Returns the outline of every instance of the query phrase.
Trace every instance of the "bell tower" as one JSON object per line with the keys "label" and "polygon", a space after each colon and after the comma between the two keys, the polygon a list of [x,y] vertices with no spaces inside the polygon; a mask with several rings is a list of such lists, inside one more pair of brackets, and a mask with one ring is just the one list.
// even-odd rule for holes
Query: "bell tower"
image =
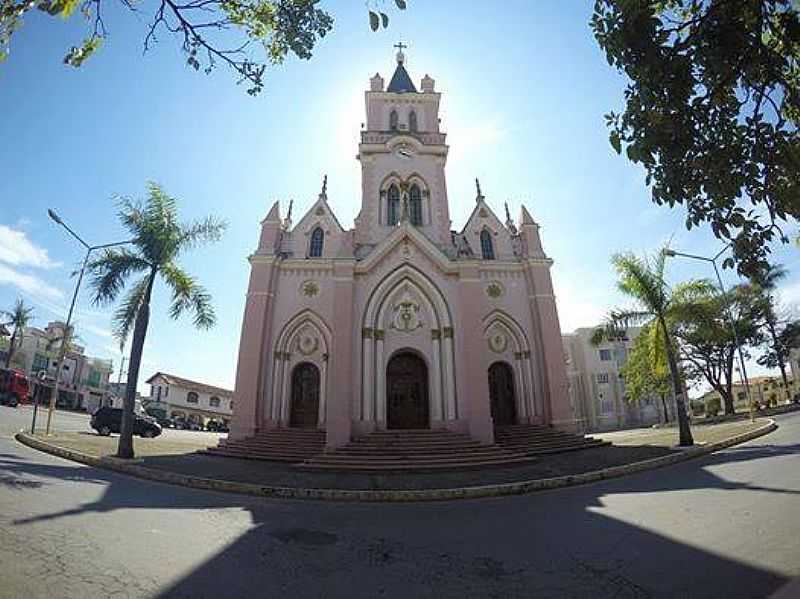
{"label": "bell tower", "polygon": [[439,105],[441,94],[435,91],[435,81],[427,75],[422,79],[419,91],[406,70],[405,43],[396,44],[396,67],[388,85],[384,90],[384,79],[377,73],[370,80],[370,89],[365,93],[366,125],[361,134],[358,157],[362,167],[362,208],[356,220],[356,243],[367,247],[376,245],[387,236],[405,219],[443,249],[450,246],[450,221],[444,169],[448,152],[444,134],[439,130]]}

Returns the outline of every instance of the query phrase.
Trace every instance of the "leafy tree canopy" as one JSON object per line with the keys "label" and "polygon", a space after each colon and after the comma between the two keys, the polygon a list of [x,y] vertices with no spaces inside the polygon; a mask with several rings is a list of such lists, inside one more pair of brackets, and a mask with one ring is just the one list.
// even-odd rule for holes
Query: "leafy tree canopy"
{"label": "leafy tree canopy", "polygon": [[[78,68],[99,49],[108,35],[106,20],[120,9],[141,14],[149,14],[143,45],[145,51],[149,51],[161,35],[174,38],[186,56],[187,65],[208,74],[220,63],[227,65],[235,74],[239,83],[246,83],[248,94],[255,95],[263,90],[267,66],[281,64],[290,53],[302,59],[309,59],[318,40],[332,30],[334,19],[328,12],[319,8],[319,0],[0,0],[0,62],[8,57],[12,35],[21,25],[25,14],[35,9],[64,20],[69,19],[78,11],[87,24],[87,33],[79,46],[72,47],[63,58],[63,63]],[[370,25],[373,30],[388,26],[389,17],[380,7],[383,0],[367,0]],[[406,0],[393,0],[399,10],[406,9]]]}
{"label": "leafy tree canopy", "polygon": [[607,114],[611,144],[617,152],[644,166],[654,202],[664,206],[685,205],[687,229],[708,223],[716,237],[733,242],[734,257],[725,261],[726,268],[736,265],[741,274],[750,274],[765,267],[773,239],[789,240],[781,228],[790,218],[800,218],[800,140],[797,127],[800,116],[800,18],[797,0],[596,0],[591,27],[610,64],[628,76],[623,114]]}

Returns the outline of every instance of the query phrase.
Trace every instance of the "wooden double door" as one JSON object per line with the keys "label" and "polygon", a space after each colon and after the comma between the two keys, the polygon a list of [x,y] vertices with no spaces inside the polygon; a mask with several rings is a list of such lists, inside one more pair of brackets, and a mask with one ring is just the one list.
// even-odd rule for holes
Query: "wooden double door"
{"label": "wooden double door", "polygon": [[427,366],[420,357],[412,353],[405,352],[396,355],[388,362],[386,375],[387,429],[425,429],[430,428]]}
{"label": "wooden double door", "polygon": [[488,372],[491,413],[495,426],[505,426],[517,423],[516,405],[513,368],[505,362],[495,362],[490,367]]}
{"label": "wooden double door", "polygon": [[295,367],[292,374],[291,386],[290,427],[314,429],[318,427],[320,391],[320,371],[314,364],[304,362]]}

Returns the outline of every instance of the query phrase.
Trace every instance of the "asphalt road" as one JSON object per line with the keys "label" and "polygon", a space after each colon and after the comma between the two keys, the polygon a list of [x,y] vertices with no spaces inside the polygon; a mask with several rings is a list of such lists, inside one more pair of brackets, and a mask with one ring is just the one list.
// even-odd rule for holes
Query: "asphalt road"
{"label": "asphalt road", "polygon": [[518,497],[460,502],[399,505],[345,504],[269,500],[206,492],[142,481],[50,457],[17,444],[12,437],[15,415],[0,407],[0,597],[284,597],[291,598],[456,597],[765,597],[800,571],[800,414],[778,417],[780,428],[770,435],[720,453],[673,467],[596,484]]}

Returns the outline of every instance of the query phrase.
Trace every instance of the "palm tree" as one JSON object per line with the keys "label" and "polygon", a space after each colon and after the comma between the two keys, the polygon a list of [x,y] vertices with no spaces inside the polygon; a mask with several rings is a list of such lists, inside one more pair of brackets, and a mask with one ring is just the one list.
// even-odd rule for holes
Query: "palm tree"
{"label": "palm tree", "polygon": [[227,224],[212,217],[191,223],[179,223],[176,200],[165,193],[159,185],[150,182],[145,202],[121,201],[118,215],[124,227],[131,233],[134,249],[114,248],[105,250],[102,256],[89,263],[91,274],[95,305],[113,302],[120,296],[133,274],[143,274],[132,285],[114,314],[113,321],[115,337],[123,347],[132,330],[133,336],[130,354],[122,424],[117,456],[128,459],[134,457],[132,431],[134,404],[143,348],[149,320],[151,295],[156,279],[160,277],[172,291],[172,302],[169,314],[174,320],[187,311],[193,313],[193,323],[198,328],[207,329],[213,326],[216,319],[210,296],[197,280],[185,272],[176,262],[181,253],[200,244],[219,240]]}
{"label": "palm tree", "polygon": [[781,264],[768,266],[750,278],[751,283],[762,296],[762,312],[764,324],[769,332],[771,344],[770,350],[759,362],[768,367],[773,368],[777,365],[780,370],[787,400],[791,402],[791,392],[788,382],[788,378],[786,370],[786,362],[789,356],[787,350],[781,342],[780,335],[778,331],[779,320],[776,308],[775,292],[780,282],[786,278],[788,272]]}
{"label": "palm tree", "polygon": [[33,317],[33,308],[26,306],[22,299],[18,298],[15,303],[14,308],[10,311],[2,311],[2,314],[9,319],[4,325],[13,325],[13,332],[9,344],[8,351],[6,357],[6,368],[10,368],[12,357],[15,350],[21,343],[24,335],[24,331],[30,321]]}
{"label": "palm tree", "polygon": [[597,329],[591,341],[595,343],[619,338],[620,333],[633,326],[647,325],[653,349],[661,347],[665,351],[675,398],[679,433],[679,445],[684,446],[694,445],[685,406],[684,387],[678,366],[677,348],[672,336],[670,324],[676,313],[684,309],[691,297],[708,291],[709,283],[705,281],[691,281],[670,289],[664,278],[666,256],[660,251],[652,262],[646,258],[641,259],[631,253],[617,254],[611,259],[618,276],[617,288],[637,304],[633,309],[618,309],[611,311],[603,326]]}

